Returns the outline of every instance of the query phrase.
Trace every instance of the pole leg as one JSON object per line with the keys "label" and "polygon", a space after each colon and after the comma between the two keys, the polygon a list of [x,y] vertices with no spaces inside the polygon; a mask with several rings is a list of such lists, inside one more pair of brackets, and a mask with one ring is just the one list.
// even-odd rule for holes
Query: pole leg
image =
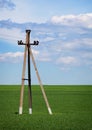
{"label": "pole leg", "polygon": [[28,92],[29,100],[29,114],[32,114],[32,94],[30,90],[30,88],[28,88]]}
{"label": "pole leg", "polygon": [[28,47],[28,90],[29,102],[29,114],[32,114],[32,97],[31,84],[31,75],[30,62],[30,52]]}
{"label": "pole leg", "polygon": [[22,82],[20,94],[20,101],[19,110],[19,114],[22,114],[23,108],[23,103],[24,89],[24,80],[26,67],[26,60],[27,50],[27,46],[25,46],[24,59],[23,65],[22,76]]}
{"label": "pole leg", "polygon": [[32,97],[31,84],[31,73],[30,60],[30,30],[26,30],[26,41],[28,52],[28,91],[29,105],[29,114],[32,114]]}
{"label": "pole leg", "polygon": [[36,73],[40,86],[44,99],[48,110],[49,114],[52,115],[52,111],[49,104],[45,91],[41,81],[40,76],[38,72],[34,58],[34,56],[33,56],[31,48],[30,49],[30,53],[32,60]]}

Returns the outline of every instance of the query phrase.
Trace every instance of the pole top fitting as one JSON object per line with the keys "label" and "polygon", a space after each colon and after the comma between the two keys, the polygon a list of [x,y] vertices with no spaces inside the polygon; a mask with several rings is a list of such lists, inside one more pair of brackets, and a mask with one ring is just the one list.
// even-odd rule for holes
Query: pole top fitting
{"label": "pole top fitting", "polygon": [[30,30],[26,30],[26,33],[30,33],[32,31]]}

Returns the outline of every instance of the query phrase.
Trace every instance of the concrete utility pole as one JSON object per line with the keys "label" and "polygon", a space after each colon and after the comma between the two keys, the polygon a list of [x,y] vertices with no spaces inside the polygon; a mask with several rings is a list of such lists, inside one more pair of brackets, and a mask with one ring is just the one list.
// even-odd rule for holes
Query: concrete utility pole
{"label": "concrete utility pole", "polygon": [[[48,109],[49,114],[53,114],[52,113],[49,103],[47,99],[47,97],[44,90],[40,77],[38,72],[34,58],[32,52],[30,45],[38,45],[39,43],[39,41],[34,41],[34,43],[30,43],[30,34],[31,30],[26,30],[26,43],[23,43],[22,40],[18,41],[18,45],[25,45],[24,60],[23,64],[22,79],[22,83],[20,95],[20,103],[19,110],[19,114],[22,114],[23,108],[23,103],[24,89],[24,81],[27,80],[28,80],[28,88],[29,102],[29,114],[32,114],[32,98],[31,83],[31,76],[30,61],[30,55],[32,59],[32,60],[36,73],[38,79],[41,89],[45,102]],[[26,65],[26,61],[27,51],[28,53],[28,79],[25,79],[25,75]]]}

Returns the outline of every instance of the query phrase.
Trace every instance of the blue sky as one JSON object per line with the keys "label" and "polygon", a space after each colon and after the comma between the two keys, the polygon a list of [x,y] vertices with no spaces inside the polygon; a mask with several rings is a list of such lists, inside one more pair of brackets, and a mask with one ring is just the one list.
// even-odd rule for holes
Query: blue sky
{"label": "blue sky", "polygon": [[[32,49],[37,65],[40,76],[42,80],[43,84],[92,84],[92,27],[92,0],[52,0],[24,0],[0,0],[0,84],[20,84],[21,82],[22,69],[23,61],[23,57],[24,47],[17,45],[17,41],[22,39],[25,43],[25,29],[32,29],[31,36],[31,43],[35,40],[39,40],[40,44],[36,47],[32,47]],[[32,84],[38,84],[35,72],[32,64],[31,63],[32,79]],[[27,70],[26,72],[26,78],[27,76]]]}

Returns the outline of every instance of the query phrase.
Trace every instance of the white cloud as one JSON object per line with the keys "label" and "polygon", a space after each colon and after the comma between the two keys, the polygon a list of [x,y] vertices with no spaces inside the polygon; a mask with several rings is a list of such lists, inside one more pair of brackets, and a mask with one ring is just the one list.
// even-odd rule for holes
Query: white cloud
{"label": "white cloud", "polygon": [[85,52],[86,53],[82,54],[81,58],[83,67],[84,66],[88,66],[86,67],[92,68],[92,53],[90,51],[89,53]]}
{"label": "white cloud", "polygon": [[41,42],[50,42],[54,40],[54,38],[52,37],[48,37],[44,38]]}
{"label": "white cloud", "polygon": [[[53,19],[52,22],[55,23],[56,20],[57,24],[48,23],[43,24],[31,23],[32,22],[28,23],[21,24],[6,20],[7,21],[1,21],[0,32],[0,38],[3,38],[8,39],[8,42],[12,40],[16,41],[11,43],[17,44],[17,40],[23,40],[24,43],[25,41],[26,36],[25,30],[23,31],[27,24],[28,25],[29,25],[31,29],[32,26],[32,36],[31,41],[35,40],[35,39],[39,40],[39,47],[36,48],[40,51],[35,51],[35,47],[31,47],[34,48],[33,52],[36,59],[36,60],[44,62],[48,62],[51,61],[55,63],[59,66],[62,64],[63,64],[62,70],[63,70],[67,67],[71,66],[72,65],[82,65],[85,63],[86,63],[88,56],[86,55],[83,57],[84,50],[86,54],[89,50],[91,51],[92,47],[92,40],[91,36],[92,34],[91,30],[88,25],[92,25],[91,24],[90,20],[92,16],[91,12],[90,14],[72,15],[67,15],[57,19]],[[0,61],[3,61],[4,59],[5,58],[1,56],[0,59]],[[5,25],[4,27],[4,23],[10,24],[9,25],[9,27]],[[10,62],[12,58],[12,62],[14,58],[15,57],[10,57]],[[90,57],[89,61],[92,60]],[[85,27],[87,28],[83,28],[83,26]],[[63,55],[62,56],[62,57],[59,56]],[[60,22],[59,20],[60,18]]]}
{"label": "white cloud", "polygon": [[48,57],[46,56],[40,56],[38,60],[44,62],[48,62],[52,60]]}
{"label": "white cloud", "polygon": [[10,0],[0,0],[0,8],[2,9],[6,9],[13,10],[15,8],[15,4]]}
{"label": "white cloud", "polygon": [[0,62],[11,62],[15,63],[19,61],[20,63],[21,57],[23,57],[23,52],[14,52],[16,53],[12,52],[6,52],[8,53],[4,53],[0,54]]}
{"label": "white cloud", "polygon": [[[13,4],[14,4],[16,8],[13,9],[11,13],[11,10],[7,9],[9,10],[3,9],[5,10],[0,11],[0,17],[1,21],[3,18],[3,20],[8,19],[10,19],[15,22],[21,23],[28,22],[32,20],[32,15],[33,17],[32,12],[32,8],[31,10],[32,6],[30,3],[30,0],[29,2],[26,0],[21,0],[23,1],[19,0],[12,0],[14,2],[11,2]],[[10,4],[10,1],[10,0],[5,0],[6,1],[8,1]],[[11,7],[7,5],[8,7],[6,8],[10,8]],[[3,2],[4,0],[2,0]]]}
{"label": "white cloud", "polygon": [[[0,62],[9,62],[13,63],[20,62],[23,60],[24,52],[8,52],[6,53],[1,53],[0,56]],[[33,50],[32,51],[34,56],[37,56],[39,53],[39,51]]]}
{"label": "white cloud", "polygon": [[45,50],[41,50],[43,51],[40,51],[39,56],[38,54],[37,59],[38,61],[47,62],[51,61],[51,57],[49,52]]}
{"label": "white cloud", "polygon": [[92,52],[85,52],[81,54],[81,57],[85,59],[86,59],[86,61],[91,59],[92,62]]}
{"label": "white cloud", "polygon": [[32,49],[32,53],[35,55],[39,55],[39,51]]}
{"label": "white cloud", "polygon": [[70,70],[71,69],[70,66],[65,67],[67,66],[62,66],[61,65],[60,70],[66,72]]}
{"label": "white cloud", "polygon": [[92,28],[92,13],[86,13],[86,14],[72,15],[74,14],[70,15],[57,16],[53,16],[51,19],[51,22],[55,24],[59,24],[69,26],[76,26],[74,27],[79,26],[83,27],[82,26],[89,28]]}
{"label": "white cloud", "polygon": [[69,56],[65,56],[67,57],[61,57],[57,59],[57,63],[59,64],[62,63],[68,65],[69,64],[73,64],[77,62],[77,59],[75,57]]}
{"label": "white cloud", "polygon": [[18,41],[16,40],[22,40],[20,39],[24,40],[25,43],[25,32],[22,32],[20,29],[16,28],[9,29],[7,28],[0,28],[0,38],[7,40],[11,43],[15,43],[14,44]]}
{"label": "white cloud", "polygon": [[85,45],[87,46],[85,47],[92,47],[92,38],[86,38],[82,39],[82,44]]}

